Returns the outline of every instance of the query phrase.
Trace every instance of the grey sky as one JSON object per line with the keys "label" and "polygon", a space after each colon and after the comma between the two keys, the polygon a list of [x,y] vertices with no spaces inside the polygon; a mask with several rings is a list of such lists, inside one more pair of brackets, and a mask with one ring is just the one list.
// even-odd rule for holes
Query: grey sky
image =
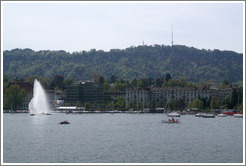
{"label": "grey sky", "polygon": [[96,3],[34,3],[2,3],[3,15],[3,49],[8,50],[16,48],[30,48],[34,50],[64,50],[72,52],[75,51],[89,50],[93,48],[99,50],[101,49],[106,51],[116,48],[123,49],[128,47],[141,45],[143,40],[146,45],[160,44],[171,45],[171,28],[173,23],[174,40],[174,44],[185,45],[200,48],[211,49],[230,50],[242,53],[243,51],[244,24],[243,19],[244,12],[243,3],[162,3],[125,3],[114,3],[110,2]]}

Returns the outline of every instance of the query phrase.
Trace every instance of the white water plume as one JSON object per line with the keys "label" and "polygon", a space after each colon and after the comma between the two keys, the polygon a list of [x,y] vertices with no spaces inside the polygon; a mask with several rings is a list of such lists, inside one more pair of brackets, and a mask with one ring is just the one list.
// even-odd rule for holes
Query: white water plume
{"label": "white water plume", "polygon": [[49,106],[47,98],[44,90],[42,86],[39,81],[38,82],[35,78],[33,92],[33,97],[30,102],[29,105],[29,113],[32,114],[47,114],[49,111]]}

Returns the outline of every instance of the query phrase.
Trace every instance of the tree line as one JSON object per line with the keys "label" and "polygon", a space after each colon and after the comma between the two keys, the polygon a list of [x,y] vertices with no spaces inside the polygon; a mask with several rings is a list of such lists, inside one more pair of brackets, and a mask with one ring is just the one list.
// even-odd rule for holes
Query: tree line
{"label": "tree line", "polygon": [[199,83],[199,82],[213,80],[217,82],[224,82],[222,81],[234,82],[243,81],[243,55],[232,51],[227,51],[198,49],[191,47],[176,45],[172,46],[158,45],[148,46],[144,46],[131,47],[124,49],[112,49],[108,52],[101,50],[92,49],[88,51],[73,52],[71,53],[64,51],[54,51],[46,50],[34,51],[30,49],[18,49],[8,50],[3,52],[3,68],[4,74],[11,78],[17,77],[26,79],[30,76],[34,75],[51,79],[56,75],[62,75],[67,78],[71,78],[76,81],[81,80],[88,80],[92,78],[93,73],[97,73],[104,76],[107,79],[114,75],[125,80],[130,80],[144,78],[162,78],[169,72],[175,80],[184,77],[187,81]]}

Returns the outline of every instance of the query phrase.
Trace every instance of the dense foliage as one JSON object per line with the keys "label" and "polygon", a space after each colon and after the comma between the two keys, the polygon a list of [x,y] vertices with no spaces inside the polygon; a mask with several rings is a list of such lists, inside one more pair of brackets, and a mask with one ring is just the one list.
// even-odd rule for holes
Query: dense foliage
{"label": "dense foliage", "polygon": [[4,109],[7,109],[16,110],[20,107],[21,107],[22,104],[26,96],[27,95],[25,90],[20,88],[18,85],[14,84],[12,85],[5,91],[4,96]]}
{"label": "dense foliage", "polygon": [[243,55],[231,51],[209,50],[201,50],[191,47],[176,45],[173,46],[156,45],[152,46],[144,46],[132,47],[121,50],[119,49],[113,49],[108,52],[93,49],[88,51],[75,52],[71,53],[63,51],[34,51],[30,49],[16,49],[3,52],[3,67],[4,75],[6,75],[10,78],[26,78],[34,75],[51,79],[56,75],[62,75],[66,78],[70,78],[75,81],[78,80],[87,80],[92,78],[93,74],[97,74],[102,76],[107,80],[115,80],[114,76],[126,80],[130,80],[142,78],[164,78],[169,72],[173,79],[177,79],[184,77],[188,81],[197,82],[213,80],[217,82],[224,82],[222,81],[234,82],[243,81]]}

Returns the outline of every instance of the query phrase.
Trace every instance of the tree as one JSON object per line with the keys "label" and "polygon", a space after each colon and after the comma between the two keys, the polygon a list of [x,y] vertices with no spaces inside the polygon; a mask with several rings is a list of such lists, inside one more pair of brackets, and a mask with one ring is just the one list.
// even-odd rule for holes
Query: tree
{"label": "tree", "polygon": [[93,74],[93,79],[95,83],[99,84],[99,86],[103,87],[104,81],[104,77],[101,76],[97,74]]}
{"label": "tree", "polygon": [[167,72],[165,79],[167,82],[171,79],[172,79],[171,75],[168,73]]}
{"label": "tree", "polygon": [[187,86],[186,79],[182,77],[178,80],[178,83],[180,87],[184,87]]}
{"label": "tree", "polygon": [[115,106],[116,104],[117,109],[120,108],[125,108],[125,99],[124,98],[120,98],[118,97],[114,100],[116,101]]}
{"label": "tree", "polygon": [[26,79],[26,83],[27,82],[33,85],[34,85],[34,81],[35,79],[39,80],[39,81],[41,84],[45,89],[49,89],[50,87],[50,80],[48,78],[36,76],[30,76]]}
{"label": "tree", "polygon": [[174,108],[175,106],[175,101],[174,100],[170,100],[166,102],[166,108],[172,110],[176,108]]}
{"label": "tree", "polygon": [[133,102],[130,102],[129,104],[129,108],[133,108],[134,105]]}
{"label": "tree", "polygon": [[64,84],[64,88],[67,86],[72,84],[73,82],[73,80],[69,78],[66,78],[63,83]]}
{"label": "tree", "polygon": [[83,104],[79,101],[77,101],[76,104],[77,107],[81,107],[82,105]]}
{"label": "tree", "polygon": [[199,108],[199,109],[203,108],[203,102],[201,100],[197,99],[194,100],[193,100],[188,104],[188,108]]}
{"label": "tree", "polygon": [[223,99],[223,103],[225,107],[228,107],[231,103],[231,97],[228,95]]}
{"label": "tree", "polygon": [[184,98],[182,99],[178,99],[180,100],[176,101],[176,106],[178,110],[184,110],[186,106],[185,99]]}
{"label": "tree", "polygon": [[136,110],[140,110],[142,107],[142,103],[138,102],[135,104],[135,106]]}
{"label": "tree", "polygon": [[91,103],[90,102],[86,102],[85,105],[85,110],[89,110],[91,105]]}
{"label": "tree", "polygon": [[103,87],[104,90],[108,90],[110,87],[108,82],[104,82]]}
{"label": "tree", "polygon": [[20,88],[20,86],[16,84],[11,85],[7,90],[6,90],[4,94],[5,102],[5,108],[7,109],[16,110],[21,107],[22,104],[27,94],[25,90]]}
{"label": "tree", "polygon": [[115,83],[115,82],[117,79],[118,78],[114,75],[113,74],[110,78],[110,83]]}
{"label": "tree", "polygon": [[134,80],[130,81],[130,85],[133,86],[137,86],[138,81],[136,80],[138,79],[132,79]]}
{"label": "tree", "polygon": [[147,107],[148,108],[152,108],[152,104],[149,100],[149,103],[148,101],[146,105]]}
{"label": "tree", "polygon": [[64,77],[61,75],[56,75],[50,85],[51,89],[55,89],[56,87],[60,89],[61,90],[65,89],[64,88]]}
{"label": "tree", "polygon": [[113,85],[113,89],[116,90],[122,90],[122,91],[126,89],[128,86],[126,83],[116,83]]}
{"label": "tree", "polygon": [[154,86],[157,87],[161,87],[162,83],[163,85],[163,80],[159,78],[155,78],[157,79],[154,79]]}
{"label": "tree", "polygon": [[210,104],[210,108],[213,109],[218,109],[220,105],[219,102],[220,104],[219,100],[218,100],[214,97],[212,97]]}

